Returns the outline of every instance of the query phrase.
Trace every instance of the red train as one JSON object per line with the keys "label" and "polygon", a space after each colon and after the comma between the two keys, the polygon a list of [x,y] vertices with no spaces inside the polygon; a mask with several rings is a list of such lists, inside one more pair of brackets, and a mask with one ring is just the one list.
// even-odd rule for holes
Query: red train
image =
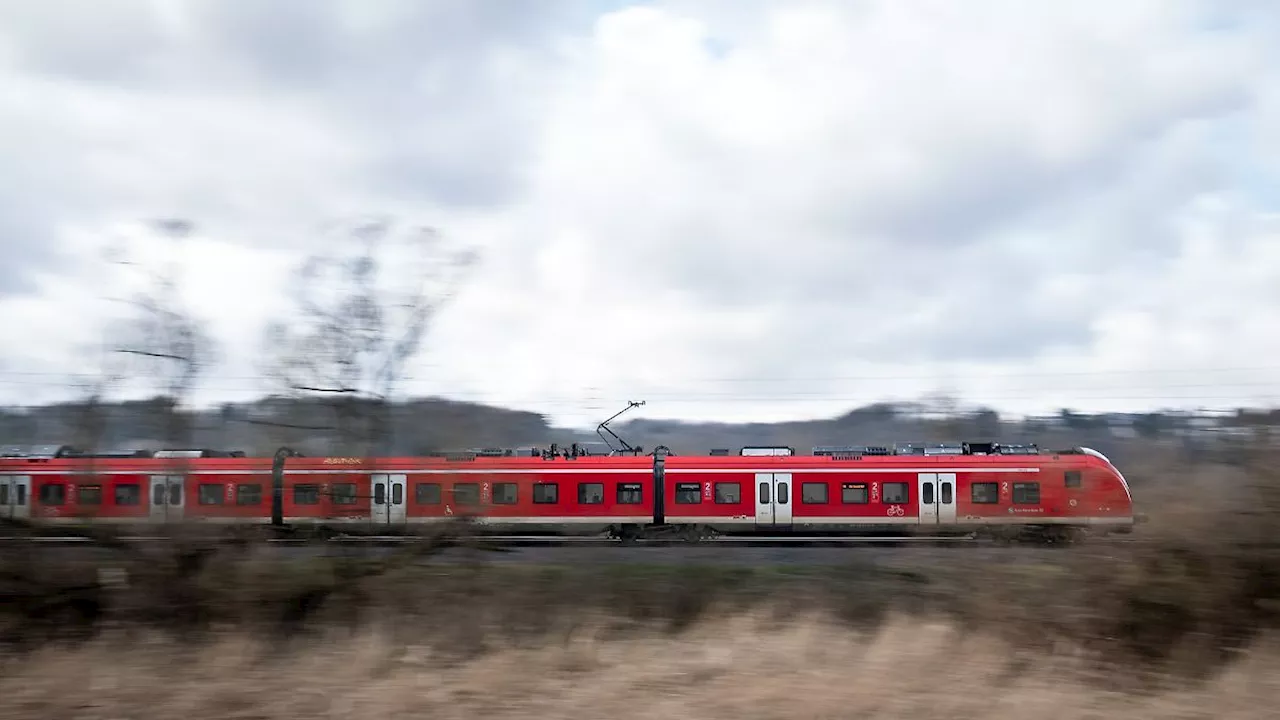
{"label": "red train", "polygon": [[110,456],[78,454],[65,448],[0,459],[0,515],[41,521],[126,523],[187,522],[355,526],[390,531],[460,516],[475,517],[488,532],[499,534],[608,535],[625,538],[671,535],[693,539],[709,534],[812,535],[959,533],[1015,528],[1055,535],[1080,530],[1128,533],[1134,524],[1133,502],[1126,479],[1104,455],[1085,447],[1044,452],[1035,446],[966,443],[957,445],[815,448],[813,455],[796,455],[791,448],[744,448],[734,455],[722,450],[699,456],[680,456],[666,452],[590,455],[580,449],[478,452],[424,457],[299,457],[283,448],[273,457],[245,457],[237,452],[163,451]]}

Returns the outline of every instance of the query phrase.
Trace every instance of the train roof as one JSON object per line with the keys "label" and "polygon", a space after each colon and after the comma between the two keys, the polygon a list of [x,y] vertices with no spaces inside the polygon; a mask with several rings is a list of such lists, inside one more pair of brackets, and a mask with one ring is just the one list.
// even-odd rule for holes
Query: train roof
{"label": "train roof", "polygon": [[[1093,454],[1086,448],[1042,449],[1035,443],[984,442],[907,442],[871,445],[822,445],[813,447],[808,455],[836,459],[860,459],[866,457],[920,456],[1011,456],[1077,454]],[[204,448],[137,449],[87,452],[67,445],[44,444],[26,447],[13,445],[0,446],[0,458],[39,460],[64,459],[111,459],[270,458],[270,455],[252,456],[241,450],[224,450]],[[484,458],[534,458],[633,457],[658,454],[677,455],[662,445],[647,453],[638,447],[620,451],[607,447],[602,451],[596,443],[574,443],[563,447],[553,443],[547,447],[527,446],[509,448],[493,447],[425,452],[420,457],[457,461],[466,461]],[[694,453],[691,457],[799,457],[794,447],[783,445],[746,445],[734,451],[728,448],[714,448],[703,454]],[[288,456],[303,458],[300,453],[282,447]]]}

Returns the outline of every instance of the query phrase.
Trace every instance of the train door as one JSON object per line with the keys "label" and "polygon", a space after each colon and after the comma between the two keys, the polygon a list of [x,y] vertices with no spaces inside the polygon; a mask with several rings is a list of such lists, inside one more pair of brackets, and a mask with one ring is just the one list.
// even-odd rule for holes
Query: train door
{"label": "train door", "polygon": [[939,524],[952,524],[956,522],[956,473],[939,473],[937,477],[938,491],[937,515]]}
{"label": "train door", "polygon": [[936,525],[938,521],[937,492],[938,475],[934,473],[918,473],[918,487],[919,525]]}
{"label": "train door", "polygon": [[941,523],[954,523],[956,519],[956,477],[954,473],[918,473],[919,521],[920,525],[935,525]]}
{"label": "train door", "polygon": [[0,481],[0,517],[20,519],[30,518],[30,506],[29,501],[31,480],[29,476],[1,476]]}
{"label": "train door", "polygon": [[406,520],[406,475],[400,474],[391,475],[381,474],[373,474],[371,478],[373,494],[372,503],[372,519],[374,523],[387,524],[403,524]]}
{"label": "train door", "polygon": [[185,499],[183,490],[184,484],[184,476],[176,475],[155,475],[150,477],[150,519],[158,521],[178,520],[182,518]]}
{"label": "train door", "polygon": [[755,477],[756,497],[756,527],[792,526],[791,498],[791,473],[757,473]]}
{"label": "train door", "polygon": [[406,491],[407,479],[405,474],[394,474],[389,476],[390,500],[388,507],[389,522],[393,524],[404,524],[406,520]]}

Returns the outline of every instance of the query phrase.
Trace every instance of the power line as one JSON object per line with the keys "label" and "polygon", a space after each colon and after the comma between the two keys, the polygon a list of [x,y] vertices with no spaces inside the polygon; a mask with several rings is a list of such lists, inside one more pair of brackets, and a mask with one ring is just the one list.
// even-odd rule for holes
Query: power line
{"label": "power line", "polygon": [[[812,382],[911,380],[937,382],[940,378],[952,382],[967,380],[988,380],[1025,377],[1082,377],[1118,375],[1123,376],[1173,374],[1280,372],[1280,365],[1203,368],[1162,368],[1115,370],[1015,372],[997,371],[989,373],[958,374],[948,369],[926,374],[896,375],[767,376],[747,377],[710,377],[680,376],[681,381],[692,383]],[[98,373],[5,370],[0,372],[0,376],[29,377],[61,377],[98,378]],[[242,381],[263,381],[274,379],[268,375],[218,375],[222,379]],[[407,375],[400,378],[401,382],[410,382],[437,379],[433,377]],[[418,367],[443,369],[447,366],[436,364],[414,364]]]}

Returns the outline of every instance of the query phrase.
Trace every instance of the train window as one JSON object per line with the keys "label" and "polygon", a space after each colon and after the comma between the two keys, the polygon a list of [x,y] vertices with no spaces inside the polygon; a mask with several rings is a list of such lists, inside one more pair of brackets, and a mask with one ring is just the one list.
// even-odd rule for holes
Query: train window
{"label": "train window", "polygon": [[946,482],[941,485],[940,494],[940,502],[945,505],[953,504],[953,496],[952,483]]}
{"label": "train window", "polygon": [[27,506],[27,485],[23,484],[19,484],[14,486],[13,492],[12,505],[19,507]]}
{"label": "train window", "polygon": [[198,487],[198,503],[201,505],[218,505],[223,504],[223,489],[221,484],[200,484]]}
{"label": "train window", "polygon": [[902,482],[887,482],[882,484],[882,501],[886,504],[902,504],[909,502],[909,492],[908,483]]}
{"label": "train window", "polygon": [[384,505],[386,502],[386,482],[375,482],[373,485],[373,502],[377,505]]}
{"label": "train window", "polygon": [[238,484],[236,487],[236,504],[242,506],[256,506],[261,504],[262,498],[262,484]]}
{"label": "train window", "polygon": [[718,504],[738,504],[742,502],[741,489],[741,484],[737,482],[716,482],[714,488],[714,501]]}
{"label": "train window", "polygon": [[456,483],[453,487],[454,500],[460,505],[473,506],[479,504],[480,498],[479,487],[477,483]]}
{"label": "train window", "polygon": [[934,486],[932,482],[925,482],[921,488],[921,500],[926,505],[930,505],[934,503]]}
{"label": "train window", "polygon": [[554,504],[558,502],[558,483],[534,483],[532,492],[533,494],[533,502],[536,504]]}
{"label": "train window", "polygon": [[780,480],[777,484],[777,503],[785,505],[789,500],[789,483]]}
{"label": "train window", "polygon": [[123,483],[115,485],[114,492],[114,498],[116,506],[135,506],[140,504],[141,491],[139,485],[134,483]]}
{"label": "train window", "polygon": [[801,488],[801,501],[805,504],[824,504],[828,502],[829,496],[829,491],[827,483],[823,482],[804,482]]}
{"label": "train window", "polygon": [[517,503],[518,493],[517,484],[508,482],[494,483],[493,488],[493,504],[504,504],[508,505]]}
{"label": "train window", "polygon": [[180,479],[173,478],[168,486],[169,494],[169,504],[173,506],[182,506],[182,493],[183,487]]}
{"label": "train window", "polygon": [[1064,477],[1064,483],[1066,488],[1078,488],[1082,487],[1082,479],[1081,472],[1077,470],[1070,470],[1065,472]]}
{"label": "train window", "polygon": [[142,488],[136,483],[119,483],[115,488],[115,501],[116,505],[141,505],[142,501]]}
{"label": "train window", "polygon": [[9,485],[6,479],[0,486],[0,506],[6,506],[10,504],[9,497]]}
{"label": "train window", "polygon": [[998,483],[994,482],[976,482],[971,485],[971,501],[975,504],[999,504],[999,494]]}
{"label": "train window", "polygon": [[77,505],[100,505],[102,501],[102,486],[96,485],[81,485],[77,486]]}
{"label": "train window", "polygon": [[866,504],[869,500],[868,486],[864,483],[844,483],[842,486],[842,502],[845,504]]}
{"label": "train window", "polygon": [[579,504],[603,504],[604,490],[604,485],[601,483],[578,483],[578,500]]}
{"label": "train window", "polygon": [[335,504],[344,505],[352,505],[357,504],[357,487],[355,483],[336,483],[332,484],[331,497]]}
{"label": "train window", "polygon": [[296,484],[293,489],[293,502],[297,505],[314,505],[319,504],[320,492],[320,488],[318,484]]}
{"label": "train window", "polygon": [[436,483],[429,483],[421,482],[416,484],[415,489],[415,500],[417,504],[424,505],[437,505],[441,503],[442,499],[442,495],[441,486]]}
{"label": "train window", "polygon": [[639,504],[643,502],[643,485],[640,483],[620,483],[617,488],[617,504]]}
{"label": "train window", "polygon": [[701,490],[697,482],[687,483],[677,483],[675,490],[675,502],[678,504],[699,504],[701,501]]}
{"label": "train window", "polygon": [[165,503],[166,493],[164,484],[157,484],[152,486],[152,505],[157,506],[163,506]]}
{"label": "train window", "polygon": [[1040,484],[1036,482],[1016,483],[1013,484],[1013,495],[1012,499],[1014,504],[1038,504],[1040,501]]}
{"label": "train window", "polygon": [[40,487],[39,496],[39,501],[41,505],[52,506],[59,506],[64,504],[66,499],[66,486],[59,483],[57,484],[45,484]]}
{"label": "train window", "polygon": [[402,505],[404,502],[404,484],[401,482],[392,483],[392,498],[391,505]]}

